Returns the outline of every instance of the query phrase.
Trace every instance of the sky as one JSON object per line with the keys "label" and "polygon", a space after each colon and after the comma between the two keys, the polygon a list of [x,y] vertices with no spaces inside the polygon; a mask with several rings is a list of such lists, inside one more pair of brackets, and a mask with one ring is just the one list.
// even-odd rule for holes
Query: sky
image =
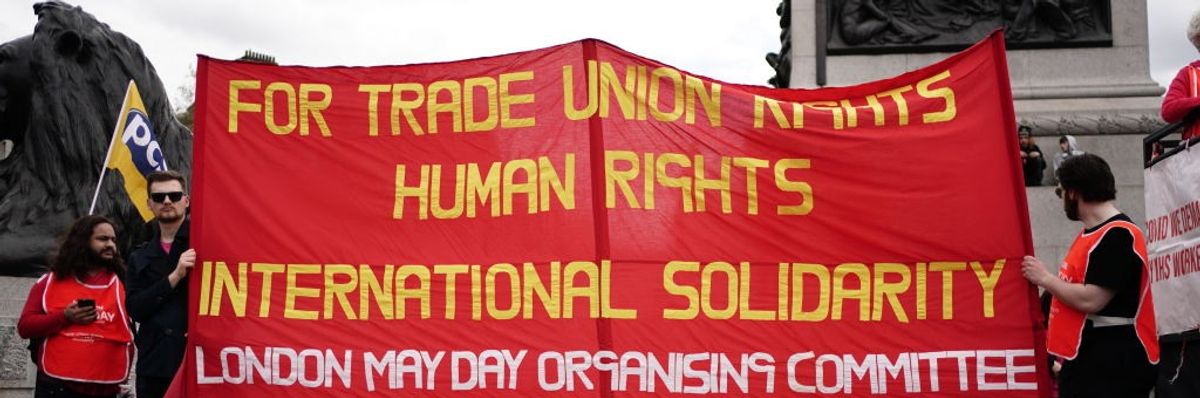
{"label": "sky", "polygon": [[[179,88],[191,85],[196,53],[227,59],[239,58],[247,48],[275,56],[280,64],[320,66],[406,64],[458,60],[535,49],[587,38],[598,38],[638,54],[695,74],[733,83],[764,85],[774,73],[764,60],[764,54],[779,50],[779,26],[775,10],[779,0],[517,0],[393,1],[371,0],[216,0],[194,1],[166,0],[76,0],[72,2],[139,43],[158,72],[173,99],[180,99]],[[1197,0],[1149,0],[1150,75],[1165,87],[1178,68],[1199,56],[1184,34],[1189,17],[1200,5]],[[37,19],[32,10],[33,0],[5,0],[0,3],[0,42],[31,34]]]}

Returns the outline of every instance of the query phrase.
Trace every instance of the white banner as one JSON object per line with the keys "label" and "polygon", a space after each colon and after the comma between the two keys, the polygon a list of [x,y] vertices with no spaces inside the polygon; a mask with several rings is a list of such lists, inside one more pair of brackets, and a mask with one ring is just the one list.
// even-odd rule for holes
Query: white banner
{"label": "white banner", "polygon": [[1149,257],[1149,273],[1151,281],[1159,335],[1178,333],[1200,327],[1200,242],[1200,148],[1182,152],[1160,162],[1145,171],[1145,195]]}

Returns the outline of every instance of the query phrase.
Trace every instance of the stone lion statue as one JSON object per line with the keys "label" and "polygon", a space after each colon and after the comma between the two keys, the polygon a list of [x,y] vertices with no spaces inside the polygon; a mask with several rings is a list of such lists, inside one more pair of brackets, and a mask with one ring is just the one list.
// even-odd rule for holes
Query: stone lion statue
{"label": "stone lion statue", "polygon": [[[33,5],[38,19],[33,34],[0,44],[0,275],[35,275],[43,272],[59,236],[72,221],[88,211],[129,79],[136,81],[169,167],[190,176],[192,141],[191,132],[175,119],[160,79],[137,43],[78,8],[59,1]],[[133,245],[148,237],[151,226],[143,222],[122,187],[124,182],[118,173],[106,174],[95,212],[112,218],[117,224],[121,249],[127,254]]]}

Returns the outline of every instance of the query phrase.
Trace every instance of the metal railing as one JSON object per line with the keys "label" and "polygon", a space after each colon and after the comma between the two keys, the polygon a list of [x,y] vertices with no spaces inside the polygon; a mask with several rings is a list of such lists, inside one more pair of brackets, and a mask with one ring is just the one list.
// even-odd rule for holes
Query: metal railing
{"label": "metal railing", "polygon": [[1174,139],[1167,139],[1168,137],[1178,133],[1181,134],[1190,124],[1196,118],[1190,118],[1186,121],[1167,125],[1153,132],[1143,139],[1143,154],[1144,168],[1149,168],[1158,162],[1185,150],[1191,146],[1200,143],[1200,137],[1195,137],[1185,141],[1180,138]]}

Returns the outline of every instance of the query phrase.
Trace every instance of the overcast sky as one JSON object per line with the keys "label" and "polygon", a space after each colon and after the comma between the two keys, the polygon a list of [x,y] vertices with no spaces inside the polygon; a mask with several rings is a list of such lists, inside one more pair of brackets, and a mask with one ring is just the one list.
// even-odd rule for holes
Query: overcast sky
{"label": "overcast sky", "polygon": [[[693,73],[729,82],[764,85],[773,73],[763,59],[765,53],[778,50],[778,19],[774,12],[779,0],[618,0],[588,1],[566,0],[526,0],[384,1],[362,0],[321,1],[309,0],[210,0],[196,1],[74,0],[76,4],[141,44],[173,98],[177,98],[177,88],[188,84],[196,52],[219,58],[238,58],[247,48],[275,56],[280,63],[318,66],[403,64],[454,60],[534,49],[590,37],[602,39],[625,49]],[[1165,86],[1183,64],[1199,57],[1184,35],[1187,22],[1198,3],[1194,0],[1150,0],[1149,11],[1150,64],[1153,78]],[[29,0],[0,0],[0,42],[32,33],[36,19]]]}

